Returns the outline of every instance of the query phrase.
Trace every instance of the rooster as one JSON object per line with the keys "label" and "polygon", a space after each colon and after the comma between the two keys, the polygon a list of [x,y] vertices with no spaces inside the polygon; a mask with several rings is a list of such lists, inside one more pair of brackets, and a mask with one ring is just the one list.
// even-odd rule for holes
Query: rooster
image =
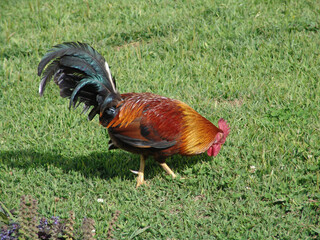
{"label": "rooster", "polygon": [[109,149],[120,149],[140,155],[140,170],[134,173],[138,174],[136,188],[145,183],[144,176],[145,161],[148,156],[152,156],[168,174],[175,178],[176,176],[165,162],[166,158],[175,154],[187,156],[196,155],[205,152],[210,156],[217,156],[229,133],[229,127],[224,119],[220,119],[217,127],[186,104],[180,101],[150,93],[130,93],[120,94],[116,87],[116,83],[111,74],[108,64],[100,54],[89,45],[78,42],[70,42],[54,46],[42,59],[38,66],[38,75],[42,76],[39,88],[40,97],[42,96],[48,82],[53,78],[55,83],[60,87],[60,96],[70,98],[69,107],[76,108],[80,103],[84,103],[83,113],[89,111],[87,119],[92,120],[98,113],[100,124],[108,129],[108,133],[110,138]]}

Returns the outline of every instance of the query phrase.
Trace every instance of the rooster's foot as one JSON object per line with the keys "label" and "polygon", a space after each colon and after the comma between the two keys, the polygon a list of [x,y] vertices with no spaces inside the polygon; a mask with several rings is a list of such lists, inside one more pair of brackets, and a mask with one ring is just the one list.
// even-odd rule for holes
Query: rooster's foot
{"label": "rooster's foot", "polygon": [[172,178],[176,178],[176,175],[174,173],[169,167],[166,163],[160,163],[160,165],[167,173],[168,174],[172,176]]}
{"label": "rooster's foot", "polygon": [[147,183],[146,182],[144,179],[144,174],[140,172],[139,171],[137,179],[137,183],[136,188],[137,188],[142,185]]}
{"label": "rooster's foot", "polygon": [[137,188],[142,185],[147,183],[144,180],[144,174],[145,162],[145,158],[147,158],[143,155],[140,155],[140,167],[138,172],[130,170],[134,173],[137,173],[138,175],[137,179],[137,183],[136,188]]}

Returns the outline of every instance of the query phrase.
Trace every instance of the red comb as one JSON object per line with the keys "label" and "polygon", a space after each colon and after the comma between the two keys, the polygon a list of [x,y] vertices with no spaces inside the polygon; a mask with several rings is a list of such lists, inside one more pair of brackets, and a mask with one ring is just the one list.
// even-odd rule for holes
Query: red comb
{"label": "red comb", "polygon": [[218,121],[218,124],[219,128],[223,131],[224,135],[223,139],[221,140],[221,144],[224,144],[227,136],[228,136],[229,132],[230,132],[230,128],[226,121],[222,118]]}

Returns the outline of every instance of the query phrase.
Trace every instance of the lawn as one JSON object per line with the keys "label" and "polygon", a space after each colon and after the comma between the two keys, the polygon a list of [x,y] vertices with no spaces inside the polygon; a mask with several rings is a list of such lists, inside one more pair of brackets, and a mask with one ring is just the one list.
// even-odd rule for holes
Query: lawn
{"label": "lawn", "polygon": [[[245,0],[189,1],[132,1],[128,0],[112,1],[67,1],[1,0],[0,6],[0,202],[6,209],[18,211],[21,196],[30,195],[38,201],[39,216],[68,218],[70,210],[75,214],[75,230],[79,229],[84,218],[92,218],[95,222],[96,239],[105,239],[115,211],[121,211],[113,226],[114,239],[317,239],[320,234],[320,51],[320,5],[318,1]],[[80,109],[68,111],[68,100],[60,98],[58,88],[52,82],[47,88],[43,98],[39,98],[38,89],[40,79],[37,75],[37,65],[44,54],[54,45],[67,41],[82,41],[90,44],[106,58],[117,81],[119,92],[151,92],[184,101],[216,125],[221,116],[231,125],[231,133],[217,157],[211,158],[206,155],[191,157],[174,156],[166,162],[180,177],[171,180],[152,158],[148,160],[145,172],[148,185],[135,189],[136,176],[129,171],[139,169],[139,156],[119,150],[109,152],[107,130],[100,126],[97,118],[90,123]]]}

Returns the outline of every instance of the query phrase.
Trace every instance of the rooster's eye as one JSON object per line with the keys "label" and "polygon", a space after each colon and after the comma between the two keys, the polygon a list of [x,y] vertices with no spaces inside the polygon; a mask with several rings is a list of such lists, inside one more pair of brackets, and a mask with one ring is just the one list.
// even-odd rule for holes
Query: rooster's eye
{"label": "rooster's eye", "polygon": [[110,107],[112,108],[107,109],[107,111],[106,111],[108,115],[114,115],[115,113],[116,112],[114,107]]}

